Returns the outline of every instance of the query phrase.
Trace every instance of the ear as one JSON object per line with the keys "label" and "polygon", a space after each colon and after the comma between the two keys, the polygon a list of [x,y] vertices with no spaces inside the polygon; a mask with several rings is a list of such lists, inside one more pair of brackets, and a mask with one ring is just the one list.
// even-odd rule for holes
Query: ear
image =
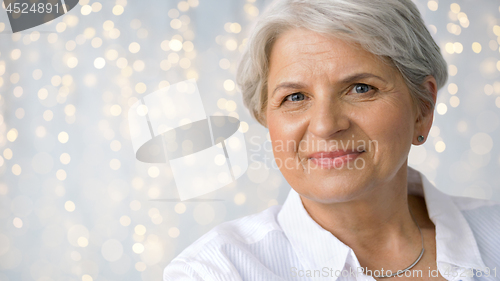
{"label": "ear", "polygon": [[[424,114],[422,113],[420,109],[417,109],[415,124],[414,133],[412,144],[417,145],[421,145],[427,140],[429,132],[432,126],[434,114],[434,110],[430,111],[430,110]],[[424,80],[422,86],[427,92],[431,94],[435,105],[437,96],[437,84],[435,78],[429,74]],[[417,139],[420,135],[424,136],[424,141],[420,143]]]}

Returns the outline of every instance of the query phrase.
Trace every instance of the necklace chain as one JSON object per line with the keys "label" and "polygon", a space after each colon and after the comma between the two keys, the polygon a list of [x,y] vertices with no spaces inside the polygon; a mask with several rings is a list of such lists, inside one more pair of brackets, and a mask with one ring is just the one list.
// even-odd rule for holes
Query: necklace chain
{"label": "necklace chain", "polygon": [[419,262],[423,255],[425,250],[424,247],[424,241],[422,232],[420,227],[417,221],[414,217],[411,211],[411,208],[409,208],[410,213],[420,233],[422,246],[422,249],[418,257],[411,265],[406,268],[402,270],[398,270],[398,271],[392,274],[377,276],[379,278],[388,278],[393,277],[400,274],[404,273],[412,268]]}

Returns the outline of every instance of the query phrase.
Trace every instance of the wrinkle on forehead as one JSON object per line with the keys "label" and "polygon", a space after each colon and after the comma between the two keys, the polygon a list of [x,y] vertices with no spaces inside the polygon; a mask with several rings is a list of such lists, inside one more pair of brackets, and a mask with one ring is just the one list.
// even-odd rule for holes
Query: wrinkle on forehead
{"label": "wrinkle on forehead", "polygon": [[[375,55],[365,50],[357,43],[344,40],[334,36],[315,33],[306,29],[292,29],[285,32],[278,37],[274,44],[270,54],[268,81],[278,77],[280,80],[298,76],[322,73],[324,77],[334,81],[343,76],[360,71],[365,71],[377,73],[386,77],[393,81],[402,80],[395,77],[401,75],[396,67],[389,59]],[[300,66],[295,67],[293,66],[300,63]],[[291,32],[294,36],[289,36]],[[273,81],[278,83],[281,81]],[[284,76],[282,72],[286,73]]]}

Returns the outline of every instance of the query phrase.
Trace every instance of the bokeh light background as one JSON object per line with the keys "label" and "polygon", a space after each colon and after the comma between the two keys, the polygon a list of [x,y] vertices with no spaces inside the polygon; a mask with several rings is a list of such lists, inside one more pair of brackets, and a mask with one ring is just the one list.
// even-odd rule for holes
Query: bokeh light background
{"label": "bokeh light background", "polygon": [[[83,280],[161,280],[162,271],[168,262],[196,239],[218,224],[263,210],[269,206],[283,203],[290,187],[274,165],[268,131],[249,117],[234,81],[236,67],[253,22],[269,1],[249,0],[129,1],[125,0],[107,1],[81,0],[75,9],[50,23],[12,35],[5,12],[0,17],[0,280]],[[497,0],[431,1],[415,1],[448,62],[450,75],[447,85],[439,92],[434,125],[426,144],[412,149],[409,164],[421,171],[442,190],[450,194],[500,200],[500,78],[500,6]],[[135,159],[128,132],[127,111],[134,102],[153,91],[189,78],[196,78],[207,115],[227,115],[238,117],[243,123],[241,129],[246,135],[250,166],[246,175],[230,185],[190,202],[179,202],[175,184],[167,166],[142,163]]]}

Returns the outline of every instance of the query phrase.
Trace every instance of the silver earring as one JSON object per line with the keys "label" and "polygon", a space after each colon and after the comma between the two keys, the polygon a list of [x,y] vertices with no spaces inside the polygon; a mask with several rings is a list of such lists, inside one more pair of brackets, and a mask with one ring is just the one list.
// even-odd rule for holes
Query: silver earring
{"label": "silver earring", "polygon": [[418,141],[419,142],[423,142],[424,140],[424,136],[420,135],[420,137],[419,135],[417,139]]}

